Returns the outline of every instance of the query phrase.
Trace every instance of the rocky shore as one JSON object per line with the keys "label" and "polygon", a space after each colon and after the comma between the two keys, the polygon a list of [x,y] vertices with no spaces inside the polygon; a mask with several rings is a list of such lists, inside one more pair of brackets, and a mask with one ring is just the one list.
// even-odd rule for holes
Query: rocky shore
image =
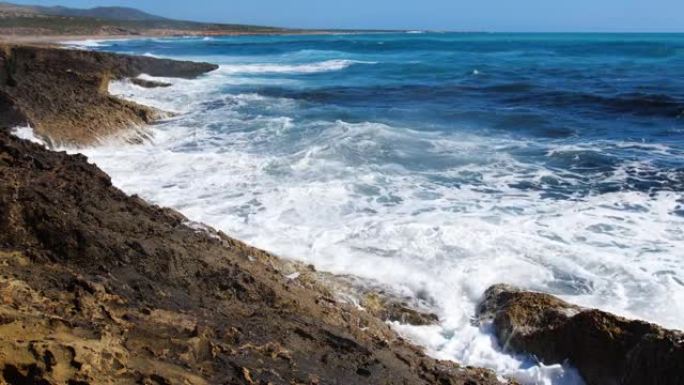
{"label": "rocky shore", "polygon": [[[113,187],[109,177],[83,156],[57,152],[11,135],[9,128],[29,124],[44,141],[79,146],[95,144],[101,139],[154,121],[161,112],[110,96],[107,90],[110,79],[134,78],[143,73],[159,76],[192,78],[217,68],[213,65],[41,47],[1,46],[0,55],[0,382],[12,385],[31,384],[439,384],[483,385],[513,383],[490,371],[436,360],[396,334],[384,321],[389,320],[420,325],[437,322],[437,316],[420,312],[377,292],[362,293],[361,308],[340,300],[336,292],[345,282],[317,273],[313,267],[286,261],[242,243],[208,227],[190,222],[177,212],[152,205]],[[588,384],[684,384],[684,351],[682,333],[571,305],[551,296],[498,286],[488,290],[478,311],[479,322],[492,323],[503,350],[534,355],[544,363],[569,362],[578,368]],[[140,86],[163,87],[164,83],[138,82]]]}
{"label": "rocky shore", "polygon": [[152,122],[161,116],[161,111],[109,96],[108,87],[111,80],[136,77],[141,74],[172,77],[192,78],[215,69],[216,64],[185,62],[160,59],[41,47],[0,45],[0,126],[17,126],[29,124],[41,138],[69,145],[89,145],[101,138],[110,136],[135,126],[140,127]]}
{"label": "rocky shore", "polygon": [[0,281],[0,362],[4,380],[10,384],[61,384],[138,383],[161,384],[370,384],[500,384],[493,372],[430,359],[419,349],[402,340],[378,318],[339,301],[304,270],[298,278],[291,278],[292,267],[269,254],[245,245],[218,232],[189,224],[179,213],[150,205],[136,197],[129,197],[112,186],[109,177],[82,157],[53,152],[4,132],[0,134],[0,259],[2,270]]}
{"label": "rocky shore", "polygon": [[578,369],[587,385],[679,385],[684,384],[684,333],[665,329],[653,324],[627,319],[594,309],[586,309],[570,304],[548,294],[528,292],[504,285],[496,285],[487,290],[478,310],[479,319],[484,322],[491,321],[502,348],[515,353],[532,354],[542,362],[549,364],[568,362]]}
{"label": "rocky shore", "polygon": [[109,97],[105,84],[110,79],[144,74],[191,77],[213,69],[213,65],[185,63],[68,50],[25,47],[5,47],[2,56],[0,153],[0,335],[0,370],[5,384],[94,384],[119,383],[172,384],[502,384],[493,372],[435,360],[395,334],[379,317],[337,300],[335,294],[320,283],[311,268],[289,263],[205,227],[190,223],[178,212],[150,205],[113,187],[108,176],[82,156],[50,151],[42,146],[16,138],[6,128],[29,122],[44,139],[81,145],[93,143],[102,135],[112,134],[127,125],[152,121],[147,108]]}

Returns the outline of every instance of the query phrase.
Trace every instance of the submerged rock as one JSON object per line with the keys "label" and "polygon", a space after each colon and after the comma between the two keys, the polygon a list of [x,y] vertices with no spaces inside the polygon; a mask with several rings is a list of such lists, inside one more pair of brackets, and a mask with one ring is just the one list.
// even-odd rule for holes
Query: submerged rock
{"label": "submerged rock", "polygon": [[172,84],[170,83],[163,82],[138,78],[132,78],[131,77],[130,82],[141,87],[146,88],[164,88],[172,86]]}
{"label": "submerged rock", "polygon": [[532,354],[546,364],[562,363],[567,361],[578,369],[588,385],[684,385],[684,334],[678,331],[667,330],[656,325],[640,321],[630,320],[597,310],[578,307],[547,294],[522,291],[506,285],[497,285],[488,289],[477,311],[480,321],[492,321],[497,338],[504,349],[512,352]]}

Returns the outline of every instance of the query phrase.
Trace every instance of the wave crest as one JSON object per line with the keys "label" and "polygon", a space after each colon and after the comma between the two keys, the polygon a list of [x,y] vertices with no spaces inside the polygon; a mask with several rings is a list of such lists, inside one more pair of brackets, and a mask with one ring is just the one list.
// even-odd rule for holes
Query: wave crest
{"label": "wave crest", "polygon": [[227,64],[221,65],[218,71],[224,74],[255,74],[284,73],[301,74],[327,72],[343,70],[355,64],[377,64],[373,62],[350,60],[326,60],[326,61],[302,64],[272,64],[268,63],[258,64]]}

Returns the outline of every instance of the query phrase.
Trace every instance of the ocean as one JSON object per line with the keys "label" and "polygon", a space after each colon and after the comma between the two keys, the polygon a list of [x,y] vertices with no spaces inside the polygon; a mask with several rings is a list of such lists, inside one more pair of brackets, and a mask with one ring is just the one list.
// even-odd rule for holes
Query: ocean
{"label": "ocean", "polygon": [[520,34],[380,33],[331,35],[145,39],[121,41],[86,41],[73,44],[98,50],[219,63],[220,69],[196,80],[162,79],[173,84],[170,88],[145,89],[124,81],[112,84],[111,93],[177,114],[153,126],[151,140],[141,145],[110,143],[81,151],[112,176],[114,185],[158,204],[176,208],[192,220],[207,223],[235,237],[279,255],[315,265],[318,270],[361,277],[441,316],[439,326],[393,325],[401,334],[426,348],[435,357],[491,368],[529,384],[581,384],[576,372],[565,365],[540,366],[533,358],[503,354],[488,328],[472,322],[476,304],[487,287],[499,282],[554,294],[571,302],[684,329],[684,34]]}

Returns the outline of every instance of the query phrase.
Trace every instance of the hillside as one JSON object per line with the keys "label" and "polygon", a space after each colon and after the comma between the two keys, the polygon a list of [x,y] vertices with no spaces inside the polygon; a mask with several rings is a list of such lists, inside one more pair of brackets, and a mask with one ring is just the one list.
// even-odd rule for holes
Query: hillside
{"label": "hillside", "polygon": [[82,17],[88,17],[109,20],[143,21],[156,20],[166,20],[166,18],[159,16],[150,14],[133,8],[125,7],[98,7],[87,9],[81,9],[58,6],[50,6],[52,7],[42,6],[20,5],[10,3],[0,2],[0,15],[9,14],[28,16],[48,15],[49,16]]}
{"label": "hillside", "polygon": [[76,35],[80,36],[141,35],[167,36],[174,35],[209,35],[259,33],[278,33],[285,32],[296,33],[301,31],[273,27],[233,24],[205,23],[169,19],[144,12],[133,8],[117,7],[100,7],[88,9],[77,9],[58,6],[52,7],[18,5],[10,3],[0,3],[0,38],[10,39],[16,36],[63,36]]}
{"label": "hillside", "polygon": [[146,21],[151,20],[167,20],[165,18],[147,13],[133,8],[123,7],[97,7],[89,9],[77,9],[59,6],[53,7],[35,7],[42,13],[58,16],[85,17],[91,17],[112,20]]}

